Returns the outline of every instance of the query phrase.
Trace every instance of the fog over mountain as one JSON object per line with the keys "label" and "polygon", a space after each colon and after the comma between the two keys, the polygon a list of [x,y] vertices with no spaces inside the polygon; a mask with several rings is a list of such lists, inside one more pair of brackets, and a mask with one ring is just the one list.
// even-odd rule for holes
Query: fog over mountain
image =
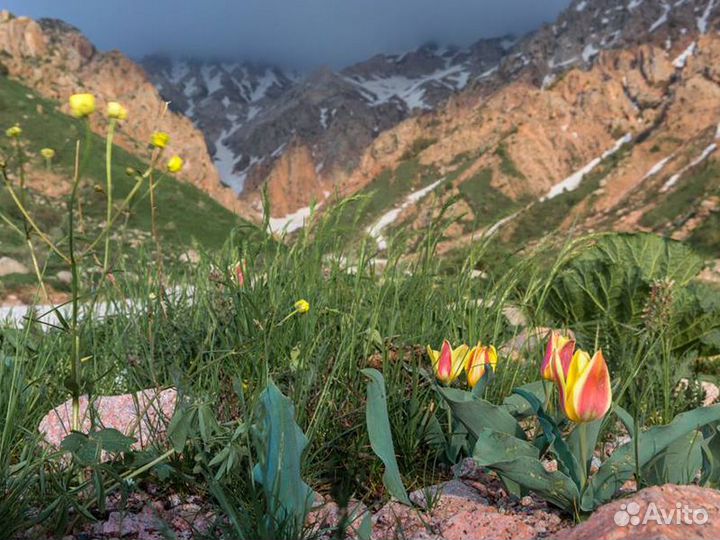
{"label": "fog over mountain", "polygon": [[33,17],[57,17],[77,26],[101,49],[117,48],[136,59],[153,52],[203,58],[246,59],[260,60],[295,68],[308,69],[326,64],[337,68],[366,58],[377,53],[413,49],[423,42],[432,41],[442,44],[467,45],[482,37],[524,33],[554,19],[559,12],[569,4],[569,0],[375,0],[183,0],[158,0],[151,2],[136,0],[103,0],[101,8],[86,0],[5,0],[4,7],[16,13]]}

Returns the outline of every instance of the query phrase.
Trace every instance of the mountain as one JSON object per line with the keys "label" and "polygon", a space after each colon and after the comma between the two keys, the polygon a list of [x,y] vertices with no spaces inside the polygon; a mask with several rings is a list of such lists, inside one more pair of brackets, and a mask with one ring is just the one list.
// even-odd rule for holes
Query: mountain
{"label": "mountain", "polygon": [[[468,179],[479,170],[486,170],[483,182],[499,193],[492,212],[502,217],[505,212],[531,202],[611,149],[627,135],[638,145],[653,123],[666,124],[666,111],[702,54],[697,42],[701,35],[714,35],[720,9],[718,0],[575,0],[554,22],[522,38],[484,39],[465,49],[425,46],[401,55],[382,54],[339,71],[322,69],[303,77],[266,66],[191,63],[153,57],[142,63],[163,95],[202,129],[223,179],[259,214],[261,185],[267,183],[275,226],[300,227],[312,201],[323,202],[336,191],[346,196],[395,181],[407,171],[401,167],[414,157],[430,182],[450,172],[457,190],[484,192]],[[461,196],[471,213],[484,212],[466,196]],[[595,91],[568,84],[578,80],[595,87]],[[462,161],[467,171],[459,173],[449,164]],[[387,199],[390,209],[404,201]]]}
{"label": "mountain", "polygon": [[[236,211],[242,211],[241,204],[230,190],[223,189],[204,140],[204,135],[184,116],[173,112],[160,116],[166,104],[140,67],[118,51],[100,52],[75,28],[59,20],[49,19],[32,20],[26,17],[16,17],[4,10],[0,14],[0,63],[5,74],[24,83],[44,97],[59,101],[63,112],[68,112],[67,99],[71,94],[82,91],[93,93],[97,97],[99,110],[104,110],[106,100],[115,100],[127,105],[130,115],[115,139],[119,145],[134,153],[143,154],[152,131],[161,129],[171,134],[171,142],[168,151],[185,157],[186,166],[181,177],[206,192],[227,207]],[[93,130],[101,134],[105,128],[101,114],[90,118]]]}
{"label": "mountain", "polygon": [[268,179],[274,215],[285,215],[334,190],[336,175],[357,165],[359,157],[380,133],[396,125],[413,113],[432,109],[475,81],[491,75],[513,42],[509,37],[480,41],[466,49],[444,48],[428,45],[401,55],[379,55],[338,72],[325,68],[305,76],[283,72],[280,68],[243,63],[201,63],[151,56],[141,62],[161,93],[175,109],[191,118],[204,133],[223,182],[259,207],[258,188]]}

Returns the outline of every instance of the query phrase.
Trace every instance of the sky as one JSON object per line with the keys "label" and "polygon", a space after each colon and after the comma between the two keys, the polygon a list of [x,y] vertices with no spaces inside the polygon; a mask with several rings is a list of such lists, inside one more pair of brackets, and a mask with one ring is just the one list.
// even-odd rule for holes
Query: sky
{"label": "sky", "polygon": [[341,67],[382,52],[403,52],[430,41],[443,45],[467,45],[480,38],[509,34],[521,35],[551,20],[568,4],[569,0],[78,0],[3,0],[0,5],[18,15],[61,18],[79,28],[102,50],[119,49],[135,59],[151,53],[160,53],[201,58],[258,60],[301,69],[327,65]]}

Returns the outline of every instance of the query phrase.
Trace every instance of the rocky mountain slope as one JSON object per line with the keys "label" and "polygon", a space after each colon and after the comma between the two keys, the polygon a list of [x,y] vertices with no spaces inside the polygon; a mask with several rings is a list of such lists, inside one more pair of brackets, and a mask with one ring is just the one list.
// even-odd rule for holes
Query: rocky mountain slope
{"label": "rocky mountain slope", "polygon": [[[343,194],[384,187],[377,179],[383,174],[406,185],[403,197],[442,178],[432,195],[405,206],[383,223],[382,232],[374,225],[367,230],[379,239],[394,228],[423,226],[430,217],[426,207],[458,198],[463,218],[451,231],[445,249],[450,249],[490,231],[516,246],[547,231],[577,227],[586,229],[653,230],[688,240],[716,254],[719,246],[720,167],[716,153],[720,131],[720,39],[718,32],[720,5],[712,0],[668,2],[575,1],[556,23],[521,41],[501,65],[496,76],[506,81],[494,90],[478,87],[468,90],[434,114],[415,117],[380,135],[364,154],[359,167],[345,178]],[[391,212],[400,205],[392,203],[384,208]],[[413,173],[407,174],[408,162],[413,164]]]}
{"label": "rocky mountain slope", "polygon": [[[222,189],[217,171],[208,153],[203,134],[184,116],[174,113],[161,115],[165,102],[141,68],[118,51],[100,52],[75,28],[59,20],[43,19],[35,21],[26,17],[16,17],[4,10],[0,15],[0,61],[6,74],[31,87],[42,96],[58,101],[62,111],[68,112],[67,99],[71,94],[82,91],[91,92],[98,98],[98,107],[104,111],[105,100],[116,100],[126,105],[131,114],[116,137],[117,143],[134,153],[145,155],[146,144],[153,130],[163,129],[172,135],[169,152],[181,154],[187,162],[182,177],[233,210],[241,210],[241,204],[230,190]],[[101,134],[106,126],[100,114],[92,118],[93,130]]]}
{"label": "rocky mountain slope", "polygon": [[[162,93],[203,130],[224,180],[259,212],[259,187],[267,181],[274,217],[276,226],[298,227],[308,214],[311,201],[323,201],[337,190],[346,195],[362,190],[389,174],[417,153],[421,168],[434,168],[440,176],[462,156],[467,170],[454,180],[459,185],[495,160],[491,185],[512,201],[508,208],[527,203],[613,148],[626,135],[634,140],[654,123],[666,123],[665,111],[678,83],[683,84],[685,63],[697,62],[699,35],[714,36],[720,8],[718,0],[575,0],[554,22],[521,39],[502,38],[482,40],[467,49],[449,49],[427,46],[403,55],[381,55],[338,72],[324,69],[302,78],[272,68],[242,65],[191,65],[151,57],[143,63]],[[580,80],[587,86],[568,87],[569,82]],[[564,108],[563,115],[553,111],[556,105]]]}

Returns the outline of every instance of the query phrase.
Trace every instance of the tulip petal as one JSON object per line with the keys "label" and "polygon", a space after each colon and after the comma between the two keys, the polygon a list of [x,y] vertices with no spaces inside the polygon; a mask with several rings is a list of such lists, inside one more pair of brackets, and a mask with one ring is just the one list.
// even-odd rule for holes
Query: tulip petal
{"label": "tulip petal", "polygon": [[611,383],[608,368],[601,351],[598,351],[578,375],[577,380],[573,383],[572,400],[572,406],[576,419],[572,419],[577,422],[590,422],[603,417],[610,408],[612,400]]}
{"label": "tulip petal", "polygon": [[436,376],[442,383],[449,384],[453,379],[453,351],[450,344],[447,340],[444,339],[436,366]]}

